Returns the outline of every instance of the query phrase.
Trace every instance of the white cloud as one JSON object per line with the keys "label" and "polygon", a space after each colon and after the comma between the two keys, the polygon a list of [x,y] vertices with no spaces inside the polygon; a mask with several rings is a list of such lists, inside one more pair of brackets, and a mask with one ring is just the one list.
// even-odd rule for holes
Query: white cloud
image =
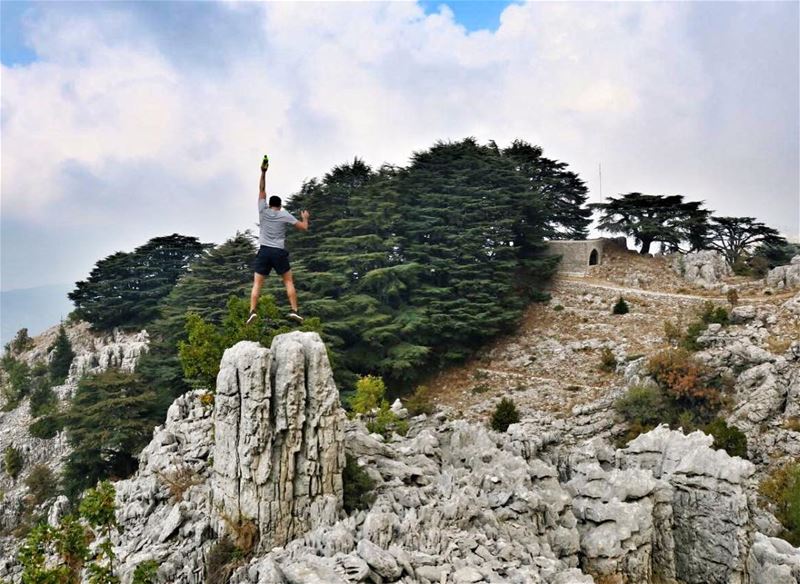
{"label": "white cloud", "polygon": [[[764,52],[782,75],[797,78],[797,57],[786,44],[785,31],[765,39],[739,13],[758,12],[761,26],[774,27],[784,16],[753,5],[720,5],[718,9],[734,13],[714,48],[698,42],[709,26],[689,3],[534,3],[508,6],[496,31],[466,32],[446,7],[429,16],[414,2],[264,4],[231,3],[219,8],[212,18],[229,28],[164,29],[141,12],[155,7],[72,5],[72,10],[42,8],[43,16],[30,23],[33,46],[42,59],[27,66],[2,67],[3,108],[2,215],[48,229],[61,222],[104,231],[124,213],[127,240],[141,241],[160,232],[179,230],[216,241],[254,222],[255,168],[264,150],[271,155],[270,191],[285,194],[296,191],[302,181],[358,154],[371,163],[405,163],[411,152],[430,146],[435,140],[471,136],[504,144],[517,136],[544,146],[546,154],[569,162],[597,192],[596,169],[603,162],[605,195],[634,190],[656,193],[684,193],[728,214],[754,214],[787,230],[797,226],[797,114],[785,111],[786,91],[761,80],[759,55]],[[740,103],[736,91],[755,85],[776,119],[768,123]],[[747,54],[730,63],[725,49],[753,37]],[[120,240],[108,235],[108,247],[117,248]],[[783,140],[765,156],[764,146]],[[730,66],[740,75],[720,75]],[[716,128],[708,121],[721,115]]]}

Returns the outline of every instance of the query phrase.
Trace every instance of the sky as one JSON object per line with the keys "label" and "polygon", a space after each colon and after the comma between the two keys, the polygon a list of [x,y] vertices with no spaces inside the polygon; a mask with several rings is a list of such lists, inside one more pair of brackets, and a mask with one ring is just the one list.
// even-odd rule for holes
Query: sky
{"label": "sky", "polygon": [[129,251],[151,238],[176,232],[218,244],[242,229],[255,229],[258,167],[262,154],[270,153],[267,192],[288,197],[305,181],[357,156],[372,164],[406,164],[411,154],[441,141],[471,137],[505,146],[518,137],[541,146],[548,157],[564,161],[587,182],[593,203],[619,193],[682,194],[724,215],[753,216],[795,238],[800,230],[800,132],[798,114],[800,4],[793,2],[530,3],[526,2],[90,2],[0,2],[2,43],[0,81],[0,290],[73,282],[86,277],[96,261],[116,251]]}

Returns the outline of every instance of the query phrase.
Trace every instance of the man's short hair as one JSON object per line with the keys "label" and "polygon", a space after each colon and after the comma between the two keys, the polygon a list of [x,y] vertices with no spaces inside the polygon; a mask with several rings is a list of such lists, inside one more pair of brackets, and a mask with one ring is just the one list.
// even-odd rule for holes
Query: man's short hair
{"label": "man's short hair", "polygon": [[269,207],[281,207],[282,203],[281,198],[273,195],[269,199]]}

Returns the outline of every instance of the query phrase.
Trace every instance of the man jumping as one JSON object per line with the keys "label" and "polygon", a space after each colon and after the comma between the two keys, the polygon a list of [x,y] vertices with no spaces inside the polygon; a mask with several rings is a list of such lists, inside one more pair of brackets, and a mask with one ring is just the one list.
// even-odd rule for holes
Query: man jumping
{"label": "man jumping", "polygon": [[259,250],[254,262],[254,280],[251,294],[250,313],[246,323],[249,324],[257,318],[256,310],[261,288],[266,277],[273,268],[282,277],[291,307],[288,317],[300,323],[304,320],[298,313],[297,297],[289,260],[289,254],[284,248],[285,232],[287,224],[291,225],[300,230],[307,231],[309,226],[309,212],[304,209],[301,213],[302,221],[298,221],[293,215],[281,208],[282,204],[280,197],[271,196],[267,205],[265,186],[265,175],[268,168],[268,161],[266,156],[261,166],[260,188],[258,202],[260,225]]}

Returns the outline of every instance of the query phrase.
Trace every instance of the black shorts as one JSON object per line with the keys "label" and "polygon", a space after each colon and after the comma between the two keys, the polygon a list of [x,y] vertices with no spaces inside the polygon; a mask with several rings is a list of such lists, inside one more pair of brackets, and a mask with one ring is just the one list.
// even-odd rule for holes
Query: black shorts
{"label": "black shorts", "polygon": [[253,264],[253,268],[255,272],[265,276],[269,274],[273,267],[279,275],[282,275],[291,269],[289,261],[289,253],[284,249],[265,246],[261,245]]}

